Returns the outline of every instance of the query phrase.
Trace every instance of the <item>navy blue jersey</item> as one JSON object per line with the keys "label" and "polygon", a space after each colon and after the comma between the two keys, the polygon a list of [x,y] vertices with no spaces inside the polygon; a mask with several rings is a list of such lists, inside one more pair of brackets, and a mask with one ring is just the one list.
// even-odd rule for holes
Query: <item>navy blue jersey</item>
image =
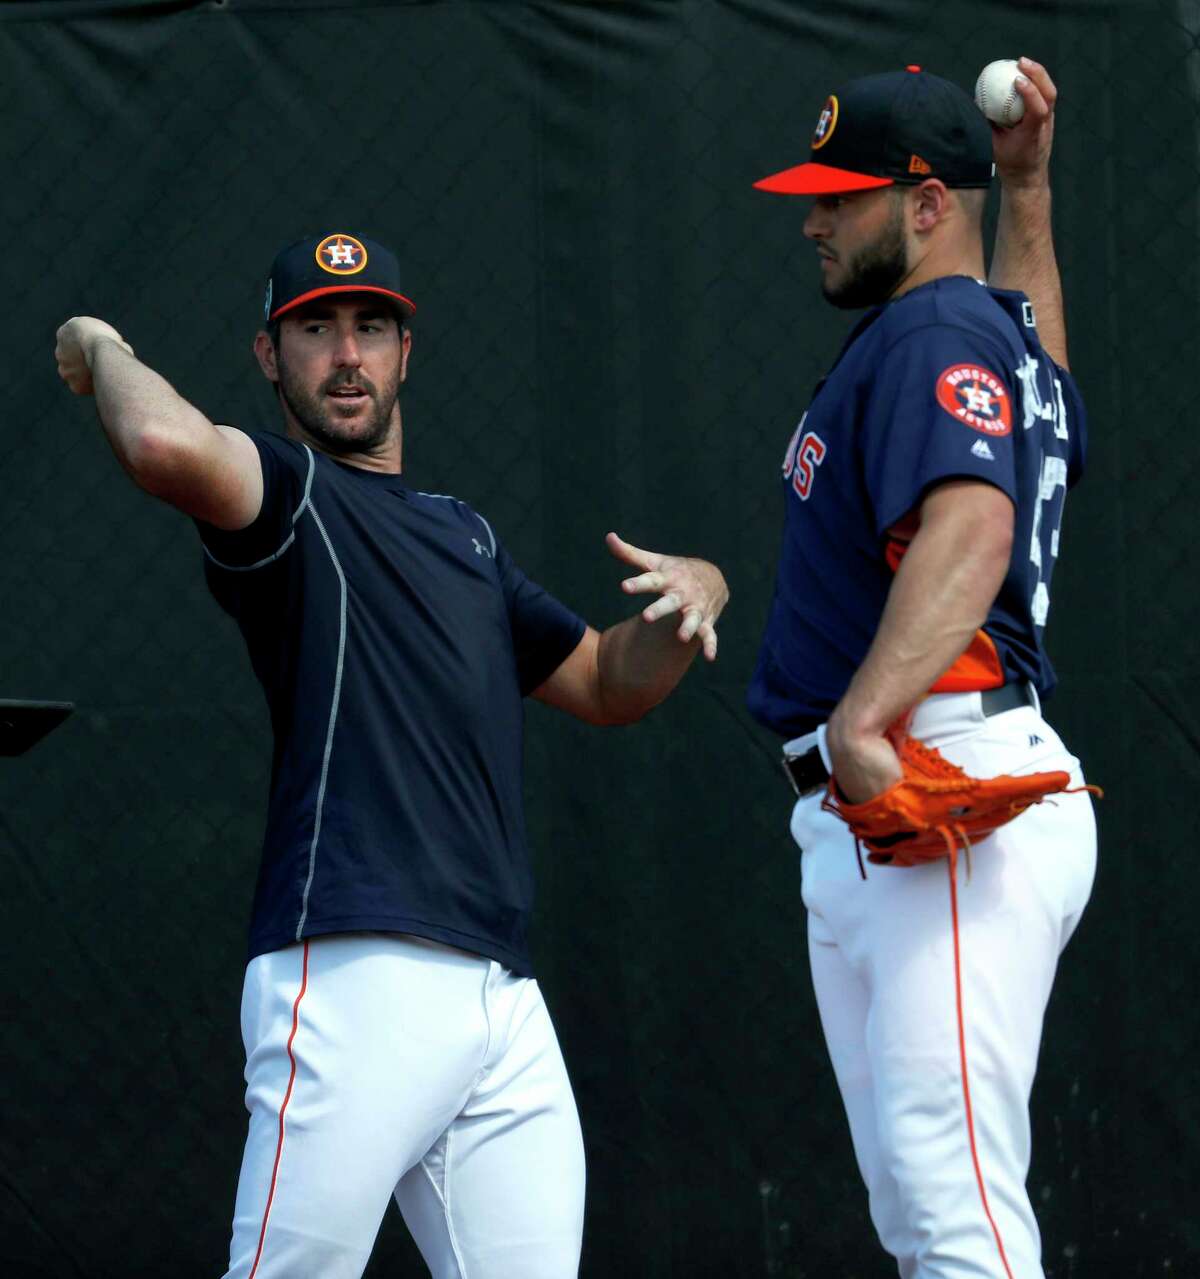
{"label": "navy blue jersey", "polygon": [[1015,504],[1015,538],[1009,569],[980,634],[931,691],[958,691],[1028,680],[1046,697],[1056,681],[1042,644],[1066,489],[1078,480],[1084,464],[1085,416],[1074,380],[1041,349],[1030,304],[1023,294],[990,289],[966,277],[941,277],[869,312],[856,327],[793,434],[784,459],[785,529],[775,591],[747,704],[757,719],[788,738],[804,734],[829,717],[870,647],[912,525],[907,522],[932,486],[956,478],[982,480],[1003,490]]}
{"label": "navy blue jersey", "polygon": [[533,900],[522,801],[523,696],[541,684],[578,645],[585,623],[524,576],[481,517],[457,499],[414,491],[401,476],[356,469],[278,435],[253,434],[264,472],[262,511],[249,528],[232,534],[201,524],[209,589],[238,623],[266,697],[275,734],[268,816],[250,935],[250,957],[312,935],[378,929],[415,934],[494,958],[522,976],[531,973],[525,934]]}

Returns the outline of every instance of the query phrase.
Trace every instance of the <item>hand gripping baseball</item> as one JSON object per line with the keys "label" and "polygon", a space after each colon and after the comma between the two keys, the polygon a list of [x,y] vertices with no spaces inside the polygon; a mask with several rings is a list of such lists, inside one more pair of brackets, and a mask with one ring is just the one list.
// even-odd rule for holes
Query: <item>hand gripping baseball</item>
{"label": "hand gripping baseball", "polygon": [[74,317],[57,329],[55,355],[59,375],[71,391],[78,395],[91,395],[94,390],[91,366],[95,342],[105,339],[114,341],[132,355],[132,348],[111,325],[93,317]]}
{"label": "hand gripping baseball", "polygon": [[672,556],[643,550],[624,541],[614,531],[606,535],[607,546],[614,557],[643,572],[622,581],[621,585],[626,594],[658,593],[661,597],[642,611],[642,619],[649,624],[677,612],[683,616],[676,634],[682,643],[699,637],[706,660],[715,660],[717,653],[717,635],[715,624],[729,598],[729,592],[723,575],[715,565],[697,558]]}
{"label": "hand gripping baseball", "polygon": [[1026,105],[1022,119],[1009,129],[992,125],[994,157],[997,175],[1008,186],[1037,185],[1047,181],[1054,128],[1054,112],[1058,94],[1057,88],[1044,66],[1023,56],[1018,62],[1019,75],[1014,85]]}

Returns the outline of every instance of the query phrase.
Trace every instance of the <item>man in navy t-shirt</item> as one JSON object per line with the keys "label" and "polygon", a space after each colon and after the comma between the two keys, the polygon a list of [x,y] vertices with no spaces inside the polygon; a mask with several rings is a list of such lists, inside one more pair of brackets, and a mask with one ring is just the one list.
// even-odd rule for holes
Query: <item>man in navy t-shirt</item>
{"label": "man in navy t-shirt", "polygon": [[698,650],[716,658],[716,622],[728,596],[721,572],[704,561],[645,552],[609,533],[609,550],[634,570],[623,589],[660,596],[640,614],[599,634],[522,573],[487,520],[457,498],[417,491],[403,477],[399,390],[410,360],[412,303],[403,292],[396,257],[374,241],[340,232],[291,244],[274,261],[255,355],[278,393],[287,434],[246,433],[210,422],[139,361],[113,328],[94,318],[73,318],[58,333],[59,372],[74,392],[92,393],[113,449],[139,485],[197,520],[211,592],[238,624],[268,703],[274,738],[268,820],[252,918],[242,1013],[250,1126],[237,1196],[228,1279],[353,1279],[363,1271],[388,1200],[394,1196],[433,1274],[441,1279],[567,1279],[577,1273],[582,1229],[584,1158],[574,1101],[551,1023],[532,973],[526,936],[533,898],[521,794],[523,699],[527,694],[596,724],[631,723],[670,693]]}
{"label": "man in navy t-shirt", "polygon": [[[1028,1103],[1046,1005],[1058,958],[1088,899],[1095,865],[1095,829],[1089,796],[1075,793],[1028,811],[975,846],[972,875],[960,860],[957,921],[946,884],[947,864],[873,866],[863,883],[854,837],[821,800],[832,785],[853,803],[878,795],[901,776],[890,733],[898,723],[975,776],[1063,769],[1081,785],[1080,767],[1039,712],[1056,681],[1043,645],[1065,496],[1084,468],[1085,424],[1081,397],[1067,370],[1062,300],[1050,233],[1048,167],[1056,90],[1043,67],[1023,59],[1018,86],[1026,116],[1012,131],[992,130],[966,93],[917,67],[856,80],[825,99],[807,162],[756,183],[766,191],[814,196],[803,231],[816,245],[825,299],[842,308],[867,308],[792,434],[783,459],[784,536],[775,591],[748,700],[753,715],[784,738],[785,765],[797,794],[790,829],[800,847],[812,971],[821,1019],[878,1235],[906,1279],[978,1275],[1041,1277],[1039,1234],[1025,1186],[1029,1163]],[[994,162],[1004,185],[990,288],[985,284],[981,216]]]}

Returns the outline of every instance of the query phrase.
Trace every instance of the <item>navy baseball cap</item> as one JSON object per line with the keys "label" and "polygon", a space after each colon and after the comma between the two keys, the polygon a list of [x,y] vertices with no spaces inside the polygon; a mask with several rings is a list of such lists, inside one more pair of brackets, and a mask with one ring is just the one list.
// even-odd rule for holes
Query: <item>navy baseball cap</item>
{"label": "navy baseball cap", "polygon": [[415,313],[415,305],[400,289],[400,265],[392,252],[373,240],[344,233],[334,233],[319,237],[308,237],[284,248],[275,257],[268,282],[264,307],[264,322],[274,321],[290,310],[314,299],[333,294],[368,293],[381,295],[389,299],[403,321]]}
{"label": "navy baseball cap", "polygon": [[756,188],[775,193],[807,195],[839,194],[937,178],[950,188],[988,188],[993,172],[991,127],[971,97],[959,87],[914,65],[904,70],[873,75],[853,80],[826,99],[812,136],[810,160],[754,182]]}

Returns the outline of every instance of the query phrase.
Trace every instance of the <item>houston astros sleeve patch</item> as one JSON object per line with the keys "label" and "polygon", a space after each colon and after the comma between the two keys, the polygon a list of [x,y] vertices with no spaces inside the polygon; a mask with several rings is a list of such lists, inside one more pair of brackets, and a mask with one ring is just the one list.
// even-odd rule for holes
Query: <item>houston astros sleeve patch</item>
{"label": "houston astros sleeve patch", "polygon": [[981,364],[952,364],[938,376],[936,384],[936,399],[940,406],[955,419],[977,431],[990,436],[1008,436],[1012,429],[1012,411],[1010,395],[1002,380]]}

